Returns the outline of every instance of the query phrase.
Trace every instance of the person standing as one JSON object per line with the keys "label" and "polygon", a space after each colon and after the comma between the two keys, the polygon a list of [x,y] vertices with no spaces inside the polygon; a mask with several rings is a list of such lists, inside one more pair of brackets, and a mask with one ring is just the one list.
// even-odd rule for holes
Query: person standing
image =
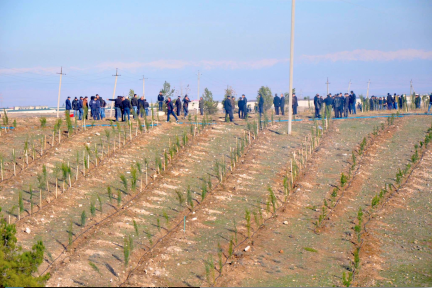
{"label": "person standing", "polygon": [[186,94],[183,100],[183,106],[184,114],[184,118],[185,120],[188,114],[188,106],[191,101],[190,100],[187,94]]}
{"label": "person standing", "polygon": [[264,100],[262,95],[260,94],[259,93],[258,108],[258,109],[260,116],[263,114],[264,110]]}
{"label": "person standing", "polygon": [[77,105],[78,105],[78,116],[79,116],[78,120],[82,120],[83,114],[83,98],[81,95],[80,98]]}
{"label": "person standing", "polygon": [[325,107],[326,118],[328,114],[329,115],[330,112],[331,114],[331,109],[333,101],[333,100],[330,95],[330,93],[324,100],[325,105],[326,109]]}
{"label": "person standing", "polygon": [[174,106],[172,102],[170,97],[168,97],[167,101],[166,99],[167,111],[167,122],[170,122],[170,115],[173,115],[175,118],[177,123],[178,121],[178,119],[174,112]]}
{"label": "person standing", "polygon": [[244,107],[243,105],[244,109],[244,118],[247,118],[248,111],[247,104],[247,99],[245,95],[246,94],[242,94],[242,99],[244,102]]}
{"label": "person standing", "polygon": [[293,115],[297,115],[297,113],[298,101],[295,93],[294,92],[292,98],[293,104],[292,102]]}
{"label": "person standing", "polygon": [[320,113],[319,94],[316,94],[313,101],[315,109],[315,113],[314,118],[318,118],[320,117]]}
{"label": "person standing", "polygon": [[135,113],[134,112],[134,120],[136,116],[135,115],[138,115],[138,99],[137,94],[134,94],[133,98],[131,100],[131,104],[132,108]]}
{"label": "person standing", "polygon": [[79,115],[78,104],[79,101],[76,96],[72,102],[72,108],[74,111],[74,117],[79,118]]}
{"label": "person standing", "polygon": [[144,104],[144,96],[141,96],[139,100],[138,98],[138,113],[139,117],[143,118],[145,112],[143,111],[145,111]]}
{"label": "person standing", "polygon": [[429,96],[429,104],[427,113],[429,114],[430,112],[431,106],[432,108],[432,92]]}
{"label": "person standing", "polygon": [[[233,108],[230,96],[227,96],[227,98],[224,102],[224,108],[226,112],[226,115],[228,115],[231,122],[233,121],[233,111],[232,107]],[[227,118],[227,117],[228,116],[224,117]]]}
{"label": "person standing", "polygon": [[398,104],[399,100],[398,102],[398,97],[395,92],[393,97],[394,103],[394,109],[398,110],[396,109],[398,109]]}
{"label": "person standing", "polygon": [[274,99],[273,97],[273,102],[275,110],[275,115],[279,115],[280,102],[280,98],[276,93]]}
{"label": "person standing", "polygon": [[91,109],[92,116],[94,120],[99,120],[99,112],[100,104],[98,100],[97,101],[95,96],[91,96],[91,100],[89,104],[89,105]]}
{"label": "person standing", "polygon": [[350,113],[352,114],[356,114],[356,95],[352,90],[350,96],[349,94],[350,108]]}
{"label": "person standing", "polygon": [[70,102],[71,97],[69,96],[68,96],[65,103],[65,108],[66,114],[70,115],[70,110],[72,110],[71,100]]}
{"label": "person standing", "polygon": [[179,95],[175,103],[177,115],[178,116],[182,115],[181,114],[181,105],[182,107],[181,101],[182,103],[181,99],[181,95],[180,97]]}
{"label": "person standing", "polygon": [[126,117],[127,115],[127,120],[130,121],[130,113],[131,105],[129,99],[125,98],[127,97],[122,97],[122,102],[123,112],[124,118],[123,116],[123,121],[126,121]]}
{"label": "person standing", "polygon": [[203,97],[200,97],[199,104],[200,115],[203,115],[204,109],[204,102]]}
{"label": "person standing", "polygon": [[99,97],[100,107],[100,119],[102,120],[106,117],[105,115],[106,105],[106,101],[101,97]]}
{"label": "person standing", "polygon": [[399,109],[403,109],[403,101],[404,103],[403,98],[404,98],[403,95],[401,95],[397,98],[399,98]]}
{"label": "person standing", "polygon": [[420,99],[419,94],[415,94],[415,105],[416,109],[420,109],[421,107],[420,108],[421,104],[421,97]]}
{"label": "person standing", "polygon": [[390,110],[392,109],[393,105],[392,97],[389,92],[387,95],[387,109]]}
{"label": "person standing", "polygon": [[[352,99],[350,95],[347,93],[345,93],[344,106],[344,117],[346,118],[348,117],[349,107],[351,105],[352,105],[351,99]],[[353,111],[354,112],[352,108],[351,111]]]}
{"label": "person standing", "polygon": [[285,99],[284,94],[281,94],[280,99],[280,110],[282,115],[284,115],[285,107]]}
{"label": "person standing", "polygon": [[159,92],[157,99],[158,101],[159,107],[159,111],[160,111],[164,110],[162,109],[163,107],[164,95],[163,97],[162,92]]}
{"label": "person standing", "polygon": [[341,118],[341,108],[343,103],[341,97],[339,97],[339,94],[335,94],[334,101],[334,106],[335,118]]}
{"label": "person standing", "polygon": [[237,104],[238,106],[238,113],[239,119],[245,118],[244,117],[244,101],[242,97],[240,97]]}
{"label": "person standing", "polygon": [[88,107],[89,109],[88,102],[88,98],[86,95],[83,100],[83,114],[85,109],[86,110],[87,108],[87,114],[85,115],[85,119],[88,120],[88,113],[89,115]]}

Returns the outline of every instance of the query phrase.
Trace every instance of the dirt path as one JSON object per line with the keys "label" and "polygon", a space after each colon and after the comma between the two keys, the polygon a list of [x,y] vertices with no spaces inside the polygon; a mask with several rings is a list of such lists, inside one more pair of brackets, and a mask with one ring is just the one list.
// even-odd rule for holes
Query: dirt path
{"label": "dirt path", "polygon": [[[155,285],[182,286],[186,285],[199,286],[205,284],[203,259],[207,257],[207,252],[215,252],[219,242],[225,248],[233,232],[233,219],[237,222],[238,236],[240,240],[247,233],[244,224],[244,217],[245,209],[255,210],[256,201],[267,195],[267,185],[272,183],[284,176],[279,173],[285,169],[292,152],[299,147],[301,141],[310,131],[310,125],[299,125],[295,136],[290,138],[287,146],[287,135],[281,134],[286,128],[285,124],[278,127],[271,127],[272,132],[260,136],[259,143],[253,146],[246,157],[242,159],[242,163],[219,189],[212,194],[206,203],[189,218],[186,223],[186,233],[179,229],[159,248],[152,253],[152,257],[147,260],[135,270],[126,285],[139,286]],[[283,196],[283,192],[274,190],[278,197]]]}
{"label": "dirt path", "polygon": [[361,266],[354,283],[355,286],[407,286],[427,287],[432,285],[432,238],[430,232],[432,228],[432,196],[429,189],[432,184],[432,153],[430,147],[421,162],[401,189],[392,195],[381,210],[373,214],[373,218],[366,225],[366,233],[363,238],[363,243],[360,255]]}
{"label": "dirt path", "polygon": [[[254,243],[252,249],[253,255],[241,259],[233,263],[234,269],[217,285],[254,286],[330,286],[340,282],[343,267],[347,267],[352,257],[350,253],[352,246],[346,233],[350,217],[353,217],[354,209],[364,196],[368,203],[371,197],[361,195],[350,200],[355,203],[344,204],[351,213],[329,222],[328,232],[321,234],[313,233],[311,220],[316,217],[305,207],[321,206],[325,190],[317,188],[304,193],[301,200],[297,202],[297,207],[287,208],[288,212],[278,216],[279,221],[276,221],[269,226]],[[419,123],[408,122],[404,126],[403,131],[395,132],[391,138],[381,144],[382,149],[377,155],[375,165],[364,167],[364,171],[370,172],[378,177],[367,180],[368,187],[376,187],[383,182],[383,177],[387,178],[394,174],[396,170],[395,164],[386,162],[389,157],[385,152],[388,147],[397,146],[401,147],[400,162],[405,163],[411,148],[420,136],[424,136],[422,129],[418,129]],[[310,179],[305,179],[305,183],[323,183],[327,182],[328,175],[315,174],[315,170],[311,170]],[[330,167],[337,168],[324,159],[318,162],[320,167],[317,171]],[[339,177],[342,166],[339,167],[333,177]],[[333,158],[337,151],[332,151],[328,157]],[[408,140],[404,137],[408,132],[412,137]],[[283,225],[282,221],[288,221],[289,225]],[[399,163],[399,159],[394,158],[395,163]],[[248,275],[263,275],[256,277],[252,277]],[[363,139],[360,133],[358,140]],[[373,173],[377,170],[381,173]],[[375,189],[370,189],[375,193]]]}
{"label": "dirt path", "polygon": [[[178,161],[161,178],[156,180],[142,195],[129,205],[127,209],[118,214],[108,222],[85,237],[83,243],[78,243],[78,247],[71,257],[66,257],[63,263],[68,263],[55,267],[58,269],[53,271],[52,283],[68,286],[83,283],[87,285],[109,285],[112,278],[113,284],[118,282],[124,275],[123,247],[124,237],[130,235],[134,238],[133,242],[136,249],[150,246],[149,240],[144,231],[148,232],[155,240],[166,233],[166,229],[170,229],[170,223],[181,217],[185,210],[184,206],[180,207],[177,200],[176,191],[183,193],[189,185],[196,198],[200,199],[200,189],[202,185],[202,179],[208,180],[210,175],[213,185],[217,185],[213,170],[214,160],[220,158],[220,154],[229,154],[229,147],[235,146],[235,139],[244,135],[242,126],[223,125],[211,127],[208,131],[198,138],[196,143],[189,147],[186,154],[181,155],[182,159]],[[95,277],[93,268],[89,265],[89,261],[98,266],[104,278]],[[141,249],[132,254],[131,265],[139,258]],[[135,219],[139,233],[135,234],[133,223]],[[167,215],[169,222],[163,217],[163,212]],[[161,227],[159,232],[157,223],[158,219]],[[80,267],[79,271],[74,267]]]}

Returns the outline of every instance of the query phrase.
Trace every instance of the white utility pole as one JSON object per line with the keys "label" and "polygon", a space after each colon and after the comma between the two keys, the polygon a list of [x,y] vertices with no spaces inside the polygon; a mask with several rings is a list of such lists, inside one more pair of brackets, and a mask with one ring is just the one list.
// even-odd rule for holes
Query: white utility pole
{"label": "white utility pole", "polygon": [[330,84],[328,80],[328,76],[327,78],[327,82],[324,84],[327,84],[327,95],[329,95],[329,84]]}
{"label": "white utility pole", "polygon": [[352,83],[350,78],[348,89],[348,93],[350,93],[350,87]]}
{"label": "white utility pole", "polygon": [[410,83],[410,96],[412,96],[413,89],[412,80],[411,78]]}
{"label": "white utility pole", "polygon": [[200,93],[200,76],[203,74],[200,74],[199,70],[197,75],[198,77],[198,82],[197,97],[198,102],[197,111],[197,116],[198,114],[199,107]]}
{"label": "white utility pole", "polygon": [[62,76],[67,74],[62,73],[62,66],[61,68],[61,72],[56,74],[60,74],[59,90],[58,95],[57,113],[57,118],[59,118],[59,108],[60,102],[61,92],[61,88]]}
{"label": "white utility pole", "polygon": [[[115,95],[116,89],[117,80],[118,76],[122,76],[120,75],[118,75],[118,68],[116,68],[116,75],[111,75],[116,77],[115,79],[115,83],[113,93],[112,99],[115,99]],[[112,116],[113,109],[114,103],[115,101],[112,101],[110,115],[110,119]]]}
{"label": "white utility pole", "polygon": [[368,83],[367,90],[367,100],[369,97],[369,90],[370,82],[370,78],[369,81],[366,83]]}
{"label": "white utility pole", "polygon": [[145,79],[149,79],[147,78],[145,78],[143,74],[143,78],[138,80],[142,80],[143,82],[143,94],[142,94],[144,97],[145,100]]}
{"label": "white utility pole", "polygon": [[293,91],[293,69],[294,47],[294,35],[295,13],[295,0],[292,0],[292,4],[291,23],[291,29],[290,50],[290,65],[289,92],[288,123],[288,132],[289,136],[291,134],[292,126],[292,104],[293,95],[292,97]]}

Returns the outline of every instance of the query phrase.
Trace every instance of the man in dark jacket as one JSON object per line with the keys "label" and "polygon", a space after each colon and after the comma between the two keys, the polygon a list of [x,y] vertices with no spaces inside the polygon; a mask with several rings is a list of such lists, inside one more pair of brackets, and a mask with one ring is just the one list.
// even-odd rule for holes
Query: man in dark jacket
{"label": "man in dark jacket", "polygon": [[124,121],[126,120],[126,114],[129,122],[130,120],[130,112],[131,106],[130,102],[126,97],[122,97],[122,105],[124,118],[123,122]]}
{"label": "man in dark jacket", "polygon": [[204,109],[204,102],[203,97],[200,97],[199,104],[200,115],[203,115]]}
{"label": "man in dark jacket", "polygon": [[72,102],[72,110],[74,110],[74,117],[80,118],[79,117],[79,113],[78,104],[79,100],[77,98],[76,96]]}
{"label": "man in dark jacket", "polygon": [[420,109],[421,107],[421,97],[420,99],[419,94],[415,94],[415,105],[416,109]]}
{"label": "man in dark jacket", "polygon": [[324,100],[325,105],[326,109],[325,114],[326,112],[326,118],[328,114],[331,113],[332,106],[333,102],[333,98],[332,100],[331,95],[330,93]]}
{"label": "man in dark jacket", "polygon": [[343,112],[344,110],[344,115],[343,115],[346,119],[348,116],[349,106],[353,103],[349,102],[351,101],[350,95],[347,93],[345,93],[344,102],[344,107]]}
{"label": "man in dark jacket", "polygon": [[183,105],[184,115],[184,119],[186,119],[186,117],[188,114],[188,106],[191,101],[188,96],[187,94],[186,94],[183,100]]}
{"label": "man in dark jacket", "polygon": [[78,111],[78,120],[82,120],[83,114],[84,114],[83,107],[83,98],[84,97],[80,96],[80,100],[79,98],[77,105]]}
{"label": "man in dark jacket", "polygon": [[399,109],[403,109],[404,98],[403,95],[400,95],[399,98]]}
{"label": "man in dark jacket", "polygon": [[391,95],[389,94],[391,93],[388,93],[387,98],[387,106],[388,110],[391,110],[393,107],[393,100]]}
{"label": "man in dark jacket", "polygon": [[66,114],[69,114],[70,116],[70,110],[72,110],[71,100],[70,102],[71,97],[69,95],[66,100],[65,105]]}
{"label": "man in dark jacket", "polygon": [[144,116],[145,110],[145,100],[143,95],[139,100],[138,98],[138,115],[142,118]]}
{"label": "man in dark jacket", "polygon": [[116,122],[118,122],[119,117],[122,117],[122,96],[119,96],[115,99],[107,99],[110,101],[114,101],[115,114]]}
{"label": "man in dark jacket", "polygon": [[352,114],[356,114],[356,95],[352,90],[351,93],[349,97],[350,105],[350,113]]}
{"label": "man in dark jacket", "polygon": [[170,115],[173,115],[175,118],[177,123],[178,121],[178,119],[174,112],[174,107],[173,102],[172,102],[170,97],[168,97],[167,101],[166,99],[167,111],[167,122],[170,122]]}
{"label": "man in dark jacket", "polygon": [[99,112],[100,104],[98,100],[97,101],[95,96],[91,96],[91,99],[89,103],[89,106],[91,110],[92,116],[94,120],[99,120]]}
{"label": "man in dark jacket", "polygon": [[244,118],[244,101],[242,97],[240,97],[238,101],[238,115],[240,119]]}
{"label": "man in dark jacket", "polygon": [[[134,94],[134,96],[131,100],[131,105],[133,110],[134,110],[136,116],[137,114],[138,116],[138,98],[137,94]],[[134,120],[135,118],[135,117],[134,115]]]}
{"label": "man in dark jacket", "polygon": [[178,97],[175,103],[176,108],[177,116],[180,116],[181,114],[181,109],[182,105],[181,96],[178,96]]}
{"label": "man in dark jacket", "polygon": [[162,94],[162,93],[161,91],[158,95],[157,100],[158,98],[159,107],[159,111],[160,111],[164,110],[162,109],[163,105],[164,97]]}
{"label": "man in dark jacket", "polygon": [[340,98],[338,94],[335,94],[335,96],[333,100],[334,110],[335,114],[335,118],[341,118],[341,110],[343,103],[341,97]]}
{"label": "man in dark jacket", "polygon": [[275,109],[275,115],[279,115],[280,102],[280,98],[276,93],[274,99],[273,97],[273,102]]}
{"label": "man in dark jacket", "polygon": [[231,99],[230,95],[229,97],[228,95],[224,102],[224,108],[226,112],[229,116],[230,121],[232,122],[233,120],[233,109]]}
{"label": "man in dark jacket", "polygon": [[280,106],[281,114],[284,115],[285,107],[284,108],[285,104],[285,99],[284,94],[281,94],[280,99]]}
{"label": "man in dark jacket", "polygon": [[316,94],[314,98],[314,101],[313,101],[315,109],[315,116],[313,117],[318,118],[320,117],[320,101],[319,94]]}
{"label": "man in dark jacket", "polygon": [[298,101],[295,93],[294,92],[292,98],[293,104],[292,102],[293,115],[297,115],[297,113]]}
{"label": "man in dark jacket", "polygon": [[[430,110],[432,106],[432,92],[429,96],[429,101],[428,112],[427,112],[429,115],[430,111]],[[402,95],[401,96],[402,98]]]}
{"label": "man in dark jacket", "polygon": [[264,111],[264,99],[262,95],[260,93],[259,95],[258,106],[258,110],[260,115],[261,117],[261,115]]}

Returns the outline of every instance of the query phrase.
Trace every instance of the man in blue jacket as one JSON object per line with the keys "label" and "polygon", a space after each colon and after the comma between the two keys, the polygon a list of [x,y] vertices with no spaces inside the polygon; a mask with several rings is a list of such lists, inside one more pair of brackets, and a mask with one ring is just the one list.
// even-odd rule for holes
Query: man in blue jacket
{"label": "man in blue jacket", "polygon": [[122,111],[121,113],[122,105],[122,96],[119,96],[115,99],[107,99],[110,101],[114,101],[115,113],[116,122],[120,121],[119,120],[119,117],[122,117]]}
{"label": "man in blue jacket", "polygon": [[174,107],[173,102],[172,102],[170,97],[168,97],[167,101],[166,99],[167,111],[167,122],[170,122],[170,115],[173,115],[175,118],[177,123],[178,123],[178,119],[174,112]]}
{"label": "man in blue jacket", "polygon": [[69,96],[68,96],[66,101],[65,104],[65,109],[67,114],[70,115],[70,110],[72,110],[71,100],[70,102],[71,97]]}
{"label": "man in blue jacket", "polygon": [[356,95],[352,90],[349,98],[351,108],[350,111],[351,109],[351,114],[356,114]]}
{"label": "man in blue jacket", "polygon": [[162,92],[160,92],[157,98],[158,99],[159,107],[159,111],[160,111],[164,110],[162,109],[163,107],[164,95],[163,97]]}
{"label": "man in blue jacket", "polygon": [[284,115],[285,98],[283,94],[281,94],[280,99],[280,106],[281,114]]}
{"label": "man in blue jacket", "polygon": [[231,97],[229,96],[227,96],[226,100],[224,102],[224,107],[226,112],[229,116],[230,121],[232,122],[233,120],[233,109],[230,99],[231,101]]}
{"label": "man in blue jacket", "polygon": [[78,103],[79,101],[76,96],[72,102],[72,108],[74,111],[74,117],[77,117],[78,119],[79,112],[78,107]]}
{"label": "man in blue jacket", "polygon": [[314,118],[319,118],[320,116],[320,101],[319,94],[316,94],[313,101],[315,109],[315,114]]}
{"label": "man in blue jacket", "polygon": [[276,93],[275,96],[273,100],[273,102],[275,109],[275,115],[279,115],[280,99],[280,98]]}
{"label": "man in blue jacket", "polygon": [[92,115],[94,120],[100,120],[99,116],[100,114],[100,103],[96,98],[95,96],[91,96],[91,100],[89,104],[89,105],[91,109]]}
{"label": "man in blue jacket", "polygon": [[79,116],[78,120],[82,120],[83,114],[84,114],[83,107],[83,98],[81,95],[80,98],[78,102],[78,118]]}

